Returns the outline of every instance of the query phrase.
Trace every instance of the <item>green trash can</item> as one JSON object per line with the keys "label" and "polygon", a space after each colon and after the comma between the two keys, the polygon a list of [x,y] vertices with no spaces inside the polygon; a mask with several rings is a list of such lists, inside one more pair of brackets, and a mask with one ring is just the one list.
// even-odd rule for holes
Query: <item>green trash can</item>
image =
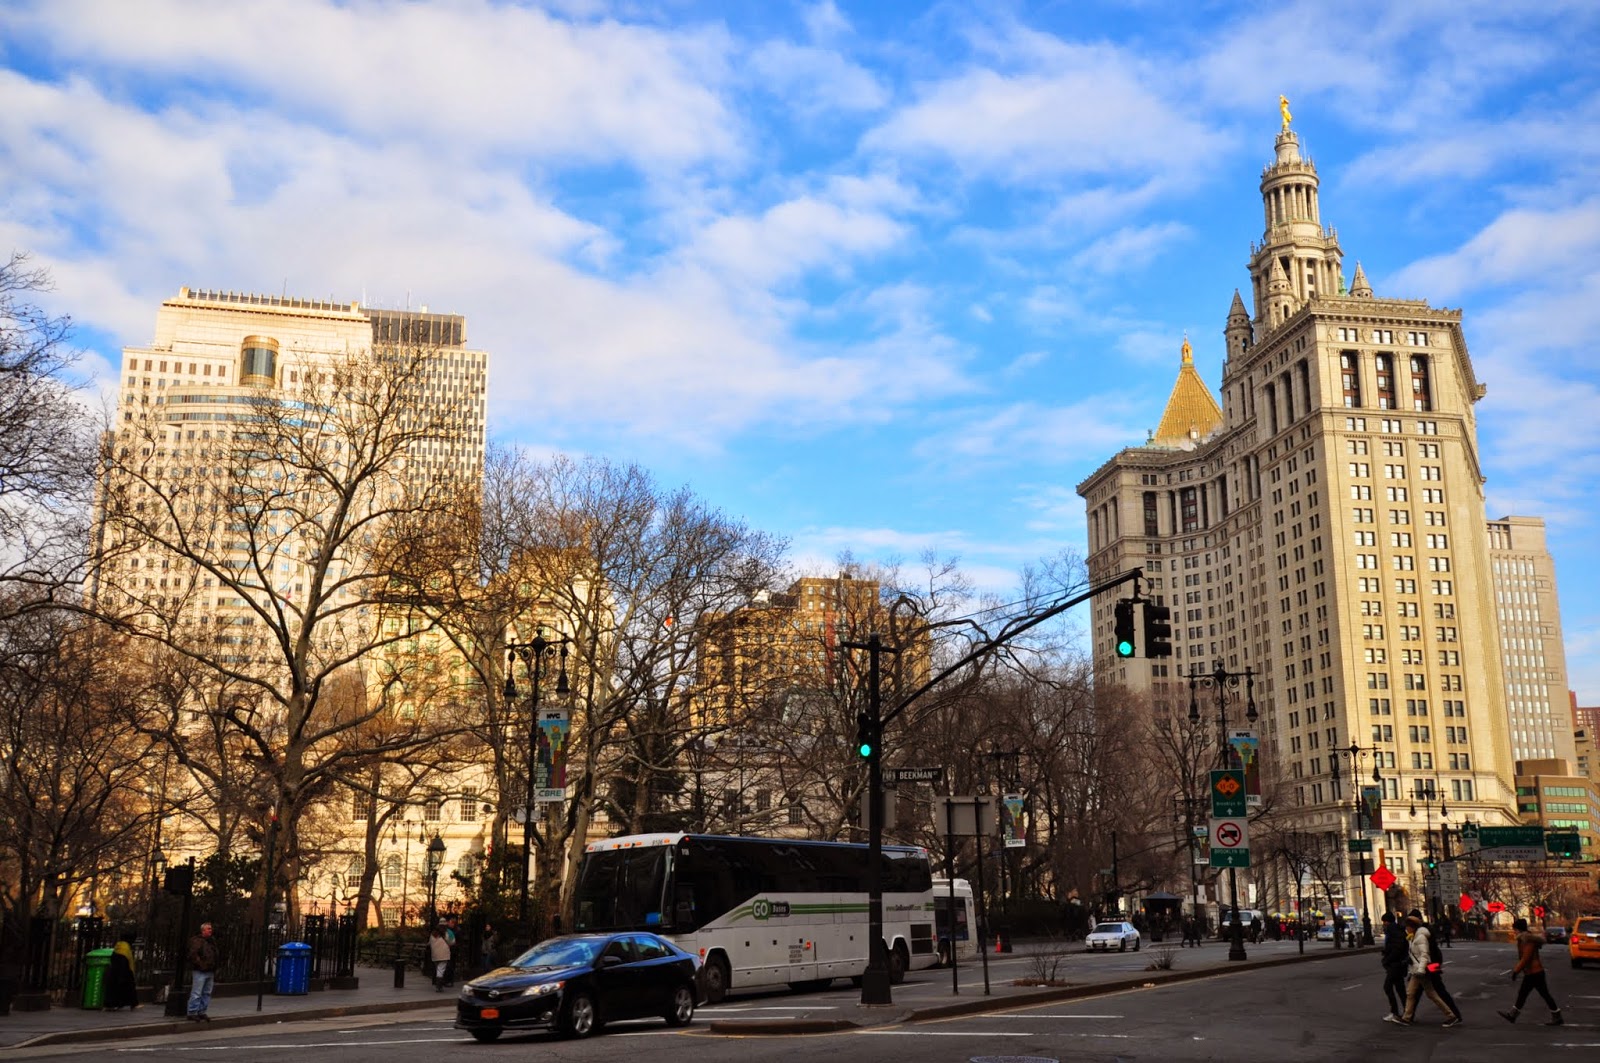
{"label": "green trash can", "polygon": [[81,1005],[83,1009],[103,1009],[106,980],[114,950],[109,947],[90,951],[86,955],[86,962]]}

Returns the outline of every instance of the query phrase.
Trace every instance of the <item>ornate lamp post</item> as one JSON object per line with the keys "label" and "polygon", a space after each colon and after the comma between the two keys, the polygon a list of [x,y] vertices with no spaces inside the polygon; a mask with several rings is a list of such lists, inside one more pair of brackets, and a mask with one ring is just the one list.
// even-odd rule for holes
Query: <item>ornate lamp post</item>
{"label": "ornate lamp post", "polygon": [[[1219,660],[1210,674],[1192,670],[1188,676],[1191,698],[1189,718],[1192,723],[1199,723],[1200,717],[1196,693],[1199,685],[1209,685],[1216,691],[1219,767],[1229,767],[1226,712],[1229,687],[1237,688],[1241,679],[1245,680],[1246,696],[1246,719],[1253,724],[1259,716],[1253,697],[1253,683],[1257,673],[1248,668],[1242,672],[1229,672]],[[1230,904],[1232,911],[1232,921],[1228,959],[1233,962],[1247,960],[1238,903],[1236,868],[1229,867]]]}
{"label": "ornate lamp post", "polygon": [[[1336,748],[1332,751],[1330,775],[1336,797],[1340,782],[1339,755],[1350,757],[1352,773],[1352,803],[1354,834],[1358,836],[1371,826],[1366,821],[1367,808],[1362,800],[1360,787],[1356,777],[1359,772],[1362,758],[1370,752],[1374,758],[1373,783],[1382,785],[1383,779],[1381,773],[1381,750],[1377,747],[1361,747],[1353,742],[1348,748]],[[1361,868],[1360,873],[1363,920],[1361,939],[1363,945],[1370,946],[1374,944],[1374,940],[1368,903],[1367,855],[1368,849],[1361,852]]]}
{"label": "ornate lamp post", "polygon": [[545,637],[542,626],[528,643],[507,642],[508,659],[504,695],[508,705],[516,698],[517,690],[512,674],[516,660],[520,656],[531,682],[526,787],[523,814],[523,863],[519,913],[519,921],[528,933],[530,943],[537,936],[532,925],[529,904],[529,882],[532,870],[531,853],[533,831],[535,780],[537,761],[539,728],[538,719],[542,674],[547,655],[558,655],[559,668],[556,689],[557,695],[566,695],[570,690],[566,665],[570,641],[565,635],[552,639]]}
{"label": "ornate lamp post", "polygon": [[427,847],[426,864],[429,886],[429,926],[435,926],[438,920],[437,903],[437,883],[439,871],[444,859],[446,846],[437,830]]}
{"label": "ornate lamp post", "polygon": [[[1424,802],[1426,818],[1425,848],[1427,855],[1424,880],[1426,893],[1426,880],[1437,873],[1438,859],[1449,860],[1449,837],[1447,824],[1448,812],[1443,792],[1434,778],[1414,780],[1409,813],[1414,818],[1417,814],[1417,801]],[[1434,845],[1432,821],[1432,805],[1438,803],[1440,819],[1440,848],[1437,858]],[[1432,921],[1436,927],[1443,915],[1443,901],[1435,888]]]}

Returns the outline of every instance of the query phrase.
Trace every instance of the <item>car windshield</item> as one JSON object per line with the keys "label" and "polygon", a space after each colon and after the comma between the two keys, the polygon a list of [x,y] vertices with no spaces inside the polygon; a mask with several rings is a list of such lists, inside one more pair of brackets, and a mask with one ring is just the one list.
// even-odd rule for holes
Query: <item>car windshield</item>
{"label": "car windshield", "polygon": [[1123,924],[1119,923],[1100,923],[1095,928],[1094,933],[1119,933],[1123,932]]}
{"label": "car windshield", "polygon": [[555,938],[538,943],[513,961],[511,965],[520,968],[554,968],[586,965],[592,963],[604,942],[602,938]]}

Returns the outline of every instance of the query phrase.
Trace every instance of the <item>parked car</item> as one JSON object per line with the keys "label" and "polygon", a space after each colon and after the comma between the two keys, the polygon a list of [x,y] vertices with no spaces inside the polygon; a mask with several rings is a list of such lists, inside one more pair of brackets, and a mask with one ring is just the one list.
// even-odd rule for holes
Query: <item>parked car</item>
{"label": "parked car", "polygon": [[1600,962],[1600,915],[1588,915],[1579,917],[1571,928],[1568,939],[1568,946],[1571,965],[1575,968],[1581,967],[1585,962],[1592,961]]}
{"label": "parked car", "polygon": [[1546,925],[1543,930],[1546,943],[1555,944],[1566,944],[1571,930],[1565,925]]}
{"label": "parked car", "polygon": [[1331,923],[1324,923],[1317,928],[1315,935],[1315,940],[1320,941],[1333,941],[1335,936],[1335,926]]}
{"label": "parked car", "polygon": [[567,935],[540,942],[505,966],[466,983],[459,994],[455,1027],[467,1030],[479,1042],[495,1041],[505,1030],[549,1028],[569,1037],[585,1038],[612,1020],[661,1016],[671,1027],[688,1025],[700,1000],[699,959],[654,933],[624,933]]}
{"label": "parked car", "polygon": [[1086,951],[1126,951],[1131,946],[1136,952],[1140,949],[1142,941],[1140,933],[1130,922],[1102,922],[1097,924],[1085,938]]}

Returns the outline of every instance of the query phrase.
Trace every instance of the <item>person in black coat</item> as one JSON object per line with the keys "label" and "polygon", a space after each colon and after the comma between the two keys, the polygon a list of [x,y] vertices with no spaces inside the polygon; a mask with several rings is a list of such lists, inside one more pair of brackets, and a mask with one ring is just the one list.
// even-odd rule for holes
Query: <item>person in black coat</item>
{"label": "person in black coat", "polygon": [[1384,1021],[1397,1021],[1403,1012],[1407,994],[1408,943],[1404,928],[1398,922],[1393,912],[1385,912],[1382,917],[1382,951],[1380,960],[1385,972],[1384,990],[1390,1010]]}
{"label": "person in black coat", "polygon": [[139,1007],[131,945],[125,937],[118,940],[114,948],[106,978],[102,1007],[106,1010],[134,1009]]}

